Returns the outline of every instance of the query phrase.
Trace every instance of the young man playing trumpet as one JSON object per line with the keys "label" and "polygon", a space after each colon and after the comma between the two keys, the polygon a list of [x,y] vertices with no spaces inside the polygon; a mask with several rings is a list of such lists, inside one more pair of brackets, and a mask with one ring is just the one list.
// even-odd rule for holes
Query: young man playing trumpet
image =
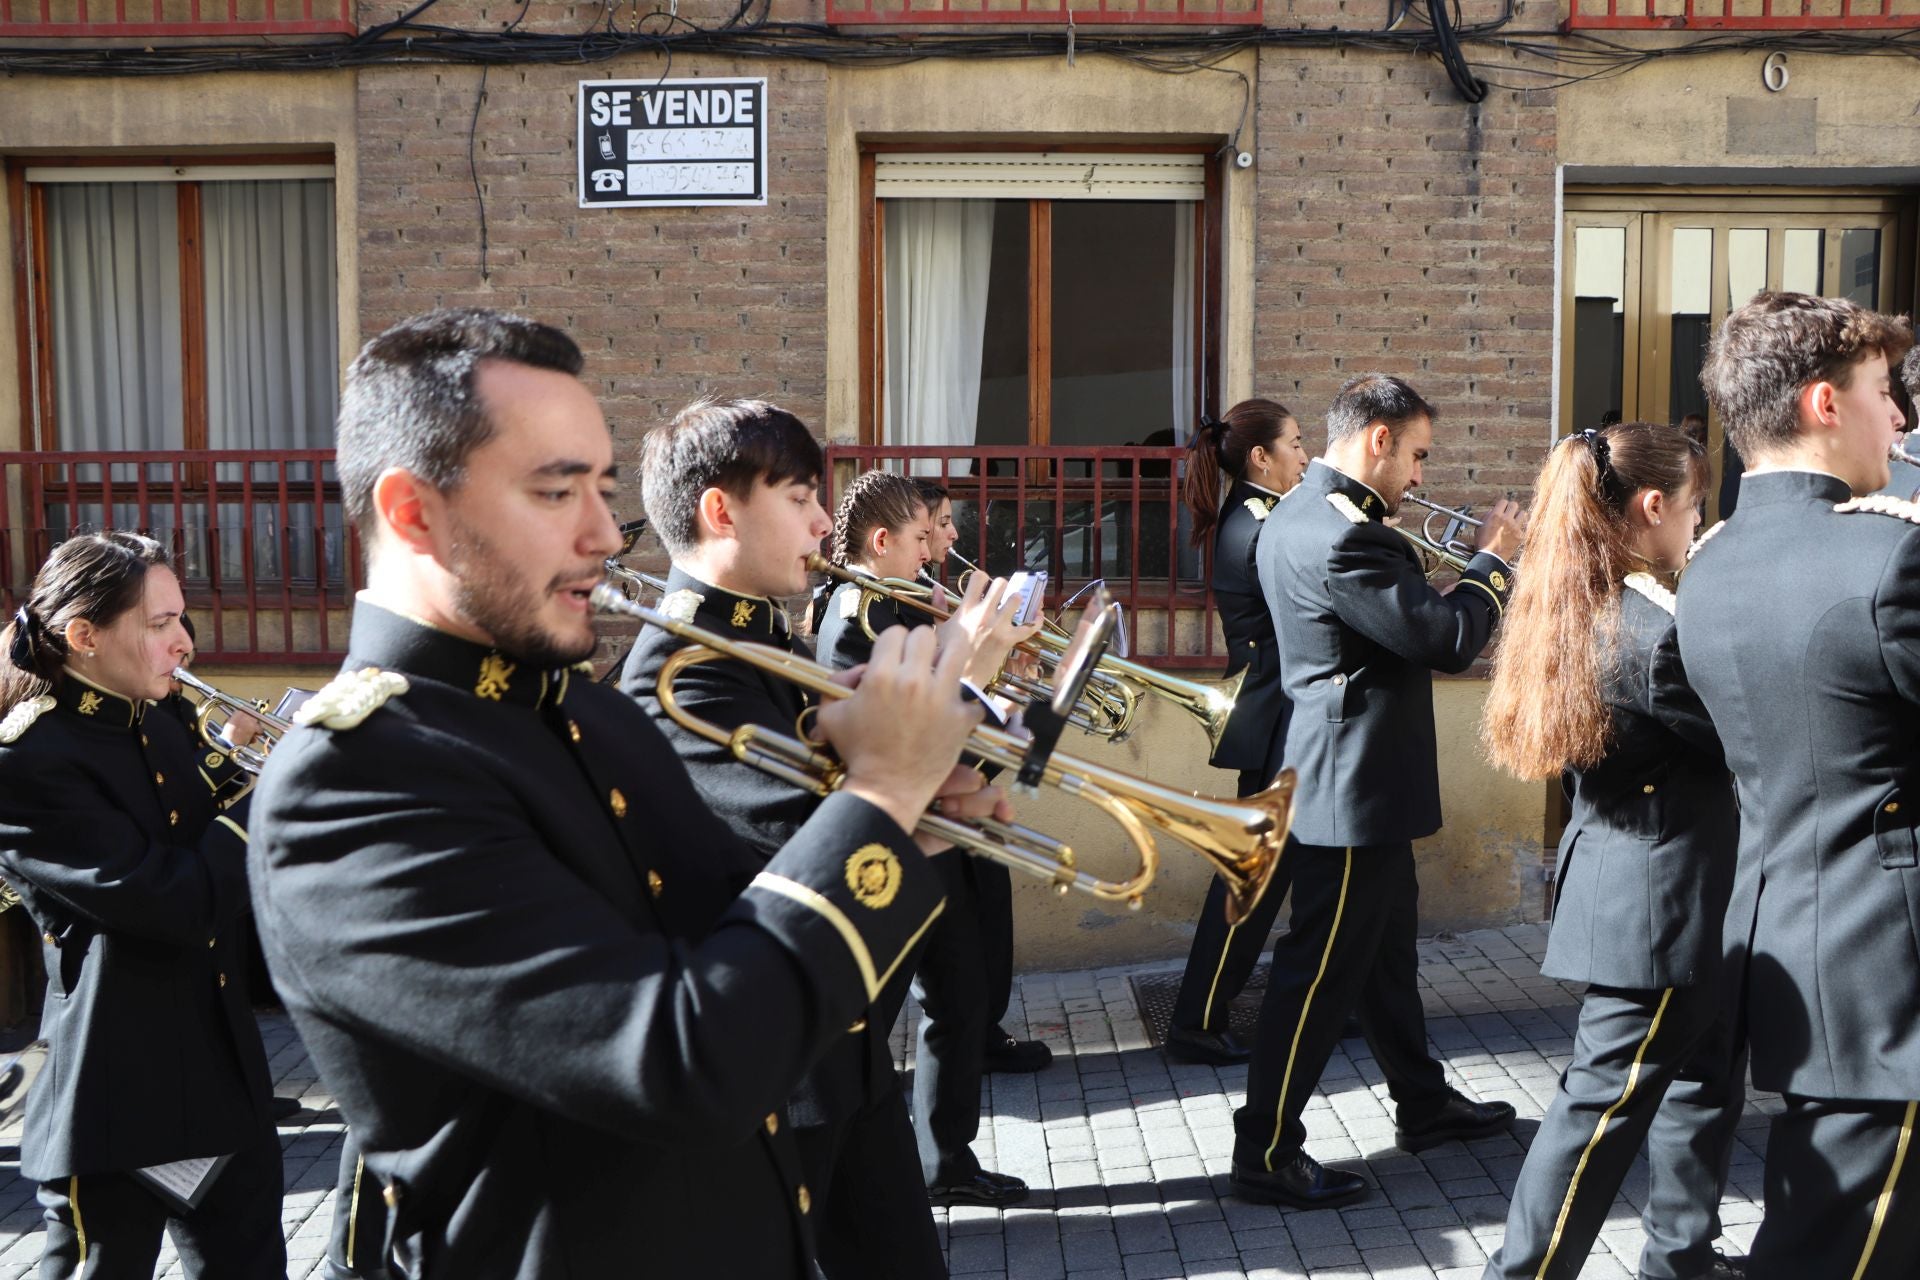
{"label": "young man playing trumpet", "polygon": [[[647,435],[641,456],[647,516],[674,560],[661,613],[812,660],[778,601],[807,591],[809,561],[832,526],[816,495],[825,460],[818,444],[796,416],[763,401],[696,402]],[[814,1220],[819,1263],[829,1279],[915,1280],[946,1275],[916,1144],[887,1043],[926,934],[900,963],[882,973],[869,1005],[810,1073],[793,1100],[793,1121],[816,1198]],[[677,724],[667,712],[660,675],[681,642],[657,628],[643,630],[626,662],[622,684],[663,727],[707,801],[758,849],[776,850],[821,804],[814,791],[741,766],[731,750]],[[812,704],[800,689],[735,660],[691,666],[674,681],[670,694],[680,709],[728,732],[750,724],[790,736]],[[1016,639],[1013,596],[999,583],[975,583],[939,636],[945,651],[970,653],[969,675],[984,689]],[[1004,1202],[1025,1184],[979,1168],[976,1161],[956,1177]]]}

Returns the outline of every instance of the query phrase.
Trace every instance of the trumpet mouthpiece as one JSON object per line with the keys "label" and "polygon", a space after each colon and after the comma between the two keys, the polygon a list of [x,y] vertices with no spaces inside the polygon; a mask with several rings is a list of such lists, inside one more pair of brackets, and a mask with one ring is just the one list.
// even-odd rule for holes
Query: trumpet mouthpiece
{"label": "trumpet mouthpiece", "polygon": [[628,602],[623,594],[608,581],[603,580],[594,586],[588,599],[593,607],[604,612],[624,612],[623,608]]}

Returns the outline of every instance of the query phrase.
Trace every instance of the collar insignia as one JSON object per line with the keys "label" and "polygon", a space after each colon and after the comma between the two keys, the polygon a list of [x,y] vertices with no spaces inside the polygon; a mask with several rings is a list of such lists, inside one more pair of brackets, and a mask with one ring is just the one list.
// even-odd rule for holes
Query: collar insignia
{"label": "collar insignia", "polygon": [[1327,501],[1347,519],[1356,524],[1366,524],[1370,522],[1368,516],[1344,493],[1333,491],[1326,495]]}
{"label": "collar insignia", "polygon": [[18,703],[0,722],[0,744],[10,744],[16,741],[48,710],[54,707],[57,701],[53,696],[44,694]]}
{"label": "collar insignia", "polygon": [[752,620],[755,609],[755,603],[747,600],[737,600],[733,605],[729,624],[736,629],[744,629]]}
{"label": "collar insignia", "polygon": [[409,684],[405,676],[373,667],[367,667],[340,674],[305,702],[294,715],[295,723],[302,726],[318,725],[329,729],[344,730],[356,727],[389,699],[409,691]]}
{"label": "collar insignia", "polygon": [[1245,508],[1256,520],[1263,521],[1271,511],[1277,499],[1267,499],[1255,496],[1247,498],[1244,503]]}
{"label": "collar insignia", "polygon": [[481,698],[497,701],[508,691],[510,678],[517,669],[517,664],[507,662],[498,652],[490,652],[482,659],[478,679],[474,687],[474,693]]}
{"label": "collar insignia", "polygon": [[103,704],[103,700],[99,694],[90,690],[81,694],[77,707],[79,714],[89,716],[95,715]]}
{"label": "collar insignia", "polygon": [[689,623],[693,620],[704,598],[701,594],[690,589],[680,589],[664,596],[657,607],[662,614],[675,621]]}
{"label": "collar insignia", "polygon": [[1696,539],[1689,549],[1687,555],[1689,561],[1716,535],[1725,527],[1726,521],[1722,520],[1710,527]]}
{"label": "collar insignia", "polygon": [[1675,612],[1677,601],[1675,594],[1661,583],[1652,575],[1642,570],[1627,574],[1623,581],[1623,585],[1639,594],[1661,608],[1670,615]]}
{"label": "collar insignia", "polygon": [[1868,513],[1888,515],[1920,524],[1920,504],[1886,495],[1876,494],[1850,500],[1836,505],[1834,511],[1841,514]]}
{"label": "collar insignia", "polygon": [[856,900],[870,909],[880,910],[891,904],[900,888],[903,871],[898,857],[885,845],[875,843],[861,846],[848,860],[845,866],[845,879]]}

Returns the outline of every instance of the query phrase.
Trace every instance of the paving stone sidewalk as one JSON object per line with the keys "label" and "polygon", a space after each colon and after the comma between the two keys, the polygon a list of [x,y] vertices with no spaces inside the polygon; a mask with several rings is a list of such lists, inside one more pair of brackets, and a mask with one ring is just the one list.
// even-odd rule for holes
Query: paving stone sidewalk
{"label": "paving stone sidewalk", "polygon": [[[1159,965],[1023,976],[1007,1026],[1049,1042],[1055,1063],[1039,1075],[988,1077],[989,1105],[975,1149],[987,1166],[1023,1177],[1035,1190],[1029,1203],[1006,1212],[967,1207],[937,1211],[953,1275],[974,1280],[1223,1280],[1238,1277],[1338,1280],[1473,1280],[1501,1236],[1509,1196],[1525,1150],[1570,1054],[1577,989],[1538,976],[1546,934],[1538,925],[1423,939],[1421,975],[1430,1034],[1453,1080],[1473,1097],[1510,1100],[1521,1115],[1514,1135],[1407,1156],[1392,1146],[1392,1112],[1379,1071],[1359,1039],[1341,1045],[1304,1117],[1315,1157],[1362,1171],[1379,1189],[1366,1202],[1338,1211],[1292,1212],[1226,1198],[1233,1109],[1243,1100],[1246,1071],[1173,1064],[1149,1044],[1128,978]],[[343,1123],[286,1018],[264,1013],[260,1020],[279,1094],[302,1099],[308,1109],[282,1128],[290,1279],[316,1275],[330,1227]],[[42,1236],[33,1185],[18,1178],[19,1103],[0,1121],[0,1280],[28,1277],[38,1263]],[[1778,1098],[1750,1091],[1722,1211],[1725,1253],[1743,1256],[1758,1222],[1765,1123]],[[1640,1248],[1638,1217],[1647,1184],[1644,1162],[1636,1165],[1582,1274],[1592,1280],[1632,1278]],[[912,1052],[903,1023],[895,1032],[896,1055],[910,1069]],[[170,1247],[162,1256],[165,1276],[181,1275]]]}

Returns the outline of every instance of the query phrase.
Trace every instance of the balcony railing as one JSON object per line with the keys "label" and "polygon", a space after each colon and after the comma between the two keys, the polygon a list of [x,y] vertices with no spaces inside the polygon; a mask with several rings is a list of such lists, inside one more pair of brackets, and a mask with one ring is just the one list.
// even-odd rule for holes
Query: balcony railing
{"label": "balcony railing", "polygon": [[0,598],[9,614],[21,602],[53,547],[76,532],[115,528],[149,534],[170,547],[195,624],[201,661],[223,663],[337,663],[345,654],[348,614],[361,571],[357,538],[343,517],[331,450],[0,453]]}
{"label": "balcony railing", "polygon": [[0,38],[48,38],[183,37],[199,39],[230,36],[354,34],[357,29],[351,0],[91,0],[0,0]]}
{"label": "balcony railing", "polygon": [[[1092,579],[1104,579],[1111,594],[1125,605],[1131,656],[1164,667],[1214,667],[1224,663],[1223,647],[1216,634],[1205,556],[1189,546],[1185,513],[1177,499],[1175,475],[1184,449],[1127,447],[861,447],[836,445],[828,447],[828,504],[858,471],[880,468],[940,481],[951,493],[959,554],[999,575],[1019,569],[1048,571],[1048,605],[1051,609]],[[958,579],[950,564],[946,580]]]}
{"label": "balcony railing", "polygon": [[1920,28],[1920,5],[1910,0],[1570,0],[1566,29],[1665,30],[1791,30]]}
{"label": "balcony railing", "polygon": [[902,25],[944,26],[981,24],[1120,26],[1260,26],[1263,22],[1262,0],[827,0],[826,19],[830,25]]}

